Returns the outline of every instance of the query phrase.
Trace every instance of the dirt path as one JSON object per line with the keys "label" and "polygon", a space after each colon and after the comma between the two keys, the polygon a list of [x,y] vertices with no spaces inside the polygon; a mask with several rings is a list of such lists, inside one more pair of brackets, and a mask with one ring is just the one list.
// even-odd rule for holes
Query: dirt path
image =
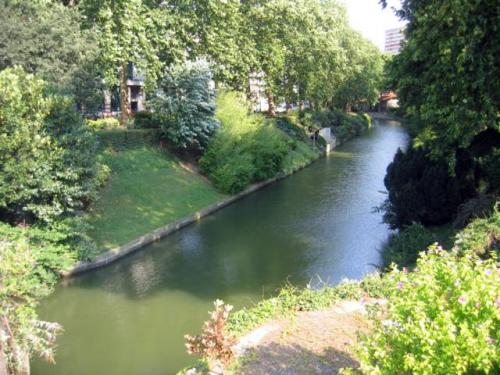
{"label": "dirt path", "polygon": [[252,375],[269,375],[336,374],[342,367],[357,367],[357,362],[353,354],[352,346],[356,341],[358,332],[366,332],[368,328],[366,317],[365,304],[355,301],[345,301],[327,310],[315,312],[301,312],[291,319],[271,322],[242,338],[237,348],[240,355],[241,367],[237,374]]}

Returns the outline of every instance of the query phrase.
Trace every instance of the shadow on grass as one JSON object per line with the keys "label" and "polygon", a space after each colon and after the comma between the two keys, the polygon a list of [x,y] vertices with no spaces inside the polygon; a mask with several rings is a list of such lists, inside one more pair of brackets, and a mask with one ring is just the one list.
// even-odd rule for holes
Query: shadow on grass
{"label": "shadow on grass", "polygon": [[253,349],[241,360],[241,366],[238,373],[245,375],[260,375],[264,374],[271,375],[330,375],[337,374],[341,368],[358,368],[358,362],[354,359],[352,355],[344,351],[329,347],[318,353],[313,352],[298,345],[287,345],[272,343],[267,345],[263,345]]}

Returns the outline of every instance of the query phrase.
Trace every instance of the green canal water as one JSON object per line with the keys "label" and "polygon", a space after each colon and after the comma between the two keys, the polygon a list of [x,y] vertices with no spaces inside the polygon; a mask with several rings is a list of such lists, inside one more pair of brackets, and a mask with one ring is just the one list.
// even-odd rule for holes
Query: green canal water
{"label": "green canal water", "polygon": [[220,298],[237,307],[250,306],[265,297],[270,297],[287,281],[303,286],[323,282],[334,284],[345,278],[358,279],[375,268],[380,260],[379,252],[390,231],[381,221],[381,215],[372,211],[385,199],[383,180],[386,169],[398,147],[406,147],[407,133],[395,122],[377,122],[368,132],[340,147],[332,154],[291,177],[262,190],[215,214],[104,269],[84,275],[59,286],[53,295],[44,302],[39,311],[43,319],[62,323],[65,332],[59,339],[55,366],[33,361],[32,375],[146,375],[173,374],[194,361],[185,353],[183,335],[198,332],[215,299]]}

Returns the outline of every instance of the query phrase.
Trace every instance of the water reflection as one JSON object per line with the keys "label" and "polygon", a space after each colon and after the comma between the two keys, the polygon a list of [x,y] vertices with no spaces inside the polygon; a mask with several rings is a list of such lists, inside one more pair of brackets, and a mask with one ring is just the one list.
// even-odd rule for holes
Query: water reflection
{"label": "water reflection", "polygon": [[398,148],[406,145],[407,135],[396,122],[376,123],[368,133],[350,142],[331,155],[299,173],[237,203],[204,220],[177,233],[103,270],[74,279],[65,287],[61,287],[43,305],[40,312],[43,318],[62,322],[66,332],[59,342],[56,367],[35,362],[33,375],[83,374],[173,374],[192,360],[184,352],[183,334],[198,331],[214,298],[222,298],[238,307],[247,305],[271,294],[287,280],[302,285],[320,279],[334,284],[344,278],[360,278],[380,262],[378,250],[389,231],[381,222],[380,214],[372,214],[372,209],[383,201],[383,179],[386,168]]}

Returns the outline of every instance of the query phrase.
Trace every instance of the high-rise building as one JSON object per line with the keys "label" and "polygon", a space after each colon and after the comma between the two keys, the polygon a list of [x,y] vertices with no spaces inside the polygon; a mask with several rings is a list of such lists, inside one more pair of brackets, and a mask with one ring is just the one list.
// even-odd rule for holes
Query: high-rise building
{"label": "high-rise building", "polygon": [[385,49],[384,47],[385,52],[398,53],[399,53],[402,40],[404,40],[404,32],[403,34],[404,29],[400,28],[396,28],[392,29],[386,30],[385,35]]}

